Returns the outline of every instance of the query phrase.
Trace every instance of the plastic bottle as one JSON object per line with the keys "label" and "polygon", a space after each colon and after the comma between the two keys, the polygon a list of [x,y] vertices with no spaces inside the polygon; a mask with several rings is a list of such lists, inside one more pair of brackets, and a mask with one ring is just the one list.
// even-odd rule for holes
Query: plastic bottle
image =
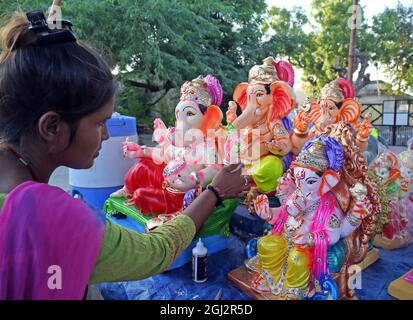
{"label": "plastic bottle", "polygon": [[198,283],[202,283],[206,281],[207,279],[207,249],[200,238],[196,246],[193,248],[192,253],[192,277],[194,281]]}

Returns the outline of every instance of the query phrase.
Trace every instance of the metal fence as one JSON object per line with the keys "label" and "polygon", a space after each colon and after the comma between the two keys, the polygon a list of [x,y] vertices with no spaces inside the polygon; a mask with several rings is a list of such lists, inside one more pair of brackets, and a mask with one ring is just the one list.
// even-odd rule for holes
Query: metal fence
{"label": "metal fence", "polygon": [[368,113],[372,113],[372,123],[377,130],[379,135],[388,145],[399,146],[406,146],[407,142],[413,135],[413,100],[388,100],[390,101],[385,101],[381,104],[367,104],[362,106],[362,117]]}

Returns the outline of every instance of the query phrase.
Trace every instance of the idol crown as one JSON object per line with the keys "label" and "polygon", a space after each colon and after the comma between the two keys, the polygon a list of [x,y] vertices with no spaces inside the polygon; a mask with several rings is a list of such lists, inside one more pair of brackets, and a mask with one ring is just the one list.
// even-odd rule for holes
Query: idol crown
{"label": "idol crown", "polygon": [[183,84],[181,88],[180,95],[181,95],[180,100],[192,100],[204,106],[208,106],[212,104],[212,98],[209,92],[206,84],[201,76],[191,81],[187,81]]}
{"label": "idol crown", "polygon": [[329,164],[325,150],[325,145],[323,141],[319,139],[313,141],[311,147],[301,151],[297,158],[295,162],[296,165],[300,165],[316,169],[318,171],[322,172],[329,168]]}

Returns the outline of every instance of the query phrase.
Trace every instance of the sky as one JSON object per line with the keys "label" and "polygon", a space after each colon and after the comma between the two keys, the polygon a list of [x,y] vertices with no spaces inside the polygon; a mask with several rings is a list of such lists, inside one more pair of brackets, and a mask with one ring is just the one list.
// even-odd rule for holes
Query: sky
{"label": "sky", "polygon": [[[359,3],[363,8],[363,17],[367,19],[371,22],[373,16],[383,12],[386,7],[395,7],[398,1],[396,0],[360,0]],[[291,10],[294,6],[301,6],[307,13],[311,13],[311,0],[266,0],[268,6],[284,7]],[[371,74],[370,80],[374,80],[378,79],[383,80],[388,80],[384,73],[380,69],[378,70],[374,67],[369,66],[366,72]],[[295,70],[296,72],[295,81],[299,87],[301,78],[303,73],[302,70]],[[413,4],[413,0],[399,0],[405,6]]]}
{"label": "sky", "polygon": [[[359,3],[364,9],[364,14],[366,18],[370,20],[373,16],[377,14],[382,12],[386,7],[393,7],[397,4],[397,0],[360,0]],[[311,12],[311,0],[266,0],[268,6],[272,6],[285,7],[290,9],[294,6],[300,6],[304,8],[307,12]],[[405,6],[413,3],[413,0],[399,0]]]}

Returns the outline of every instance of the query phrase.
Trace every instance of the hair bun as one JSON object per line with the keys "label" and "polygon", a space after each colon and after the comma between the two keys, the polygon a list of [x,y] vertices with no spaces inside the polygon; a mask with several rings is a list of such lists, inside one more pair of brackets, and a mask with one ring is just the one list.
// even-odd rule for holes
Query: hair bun
{"label": "hair bun", "polygon": [[35,43],[36,39],[37,39],[35,34],[29,30],[29,22],[25,14],[21,11],[16,11],[11,17],[5,25],[1,28],[0,32],[1,48],[3,52],[0,56],[0,62],[4,61],[14,50],[31,45],[31,44]]}

